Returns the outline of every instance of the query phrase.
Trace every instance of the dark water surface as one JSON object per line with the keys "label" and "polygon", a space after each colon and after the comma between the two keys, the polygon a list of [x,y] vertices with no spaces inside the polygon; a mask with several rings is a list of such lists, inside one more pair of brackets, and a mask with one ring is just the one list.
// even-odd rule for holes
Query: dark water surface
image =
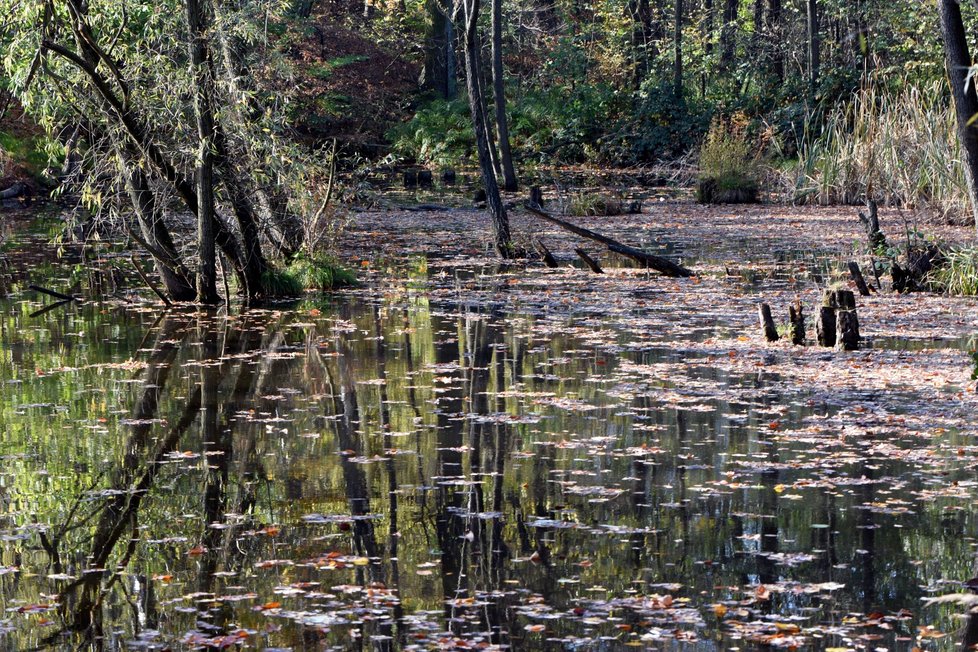
{"label": "dark water surface", "polygon": [[576,317],[547,317],[437,299],[420,286],[409,292],[359,296],[228,316],[98,304],[75,305],[32,318],[40,303],[20,293],[0,305],[0,601],[0,647],[7,649],[417,649],[678,649],[951,650],[961,643],[953,610],[921,605],[931,595],[956,591],[974,572],[978,476],[971,462],[953,460],[939,467],[876,452],[882,446],[911,449],[919,440],[876,430],[861,441],[829,440],[840,410],[802,390],[786,391],[773,374],[735,375],[703,363],[678,371],[698,355],[675,346],[630,346],[631,335],[614,331],[595,341]]}

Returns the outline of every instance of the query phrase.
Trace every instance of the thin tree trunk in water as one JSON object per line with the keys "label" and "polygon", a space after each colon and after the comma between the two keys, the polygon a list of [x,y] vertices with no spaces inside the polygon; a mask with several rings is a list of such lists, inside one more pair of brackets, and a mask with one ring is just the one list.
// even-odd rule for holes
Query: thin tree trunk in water
{"label": "thin tree trunk in water", "polygon": [[156,251],[149,251],[154,259],[156,270],[162,281],[168,297],[176,302],[192,301],[196,299],[196,291],[192,275],[186,270],[181,262],[149,182],[144,173],[121,148],[117,147],[117,156],[121,173],[125,181],[126,189],[132,203],[142,237]]}
{"label": "thin tree trunk in water", "polygon": [[819,22],[817,0],[807,0],[808,56],[809,70],[811,93],[814,98],[816,92],[819,78],[820,58]]}
{"label": "thin tree trunk in water", "polygon": [[505,84],[502,54],[502,0],[491,0],[492,20],[492,38],[491,43],[493,94],[500,160],[502,167],[504,182],[503,186],[506,191],[514,192],[519,189],[511,152],[506,109]]}
{"label": "thin tree trunk in water", "polygon": [[978,131],[972,121],[978,113],[978,96],[974,81],[967,78],[972,64],[959,4],[957,0],[939,0],[938,5],[942,35],[958,128],[958,135],[961,142],[964,158],[965,173],[973,214],[978,229]]}
{"label": "thin tree trunk in water", "polygon": [[[273,181],[263,184],[257,183],[251,175],[245,172],[248,189],[244,190],[248,200],[253,194],[258,210],[252,211],[262,216],[259,226],[264,228],[282,256],[289,259],[302,248],[305,234],[301,218],[288,208],[288,198]],[[217,35],[223,78],[235,101],[229,103],[225,114],[237,133],[247,133],[249,119],[256,122],[260,119],[262,108],[251,92],[253,88],[243,87],[243,80],[252,79],[251,73],[242,62],[240,43],[222,29]],[[248,167],[257,167],[260,154],[256,155],[252,147],[240,145],[232,148],[236,151],[232,156],[239,164],[237,150],[243,150],[240,154]],[[223,23],[227,18],[225,5],[219,1],[214,7]]]}
{"label": "thin tree trunk in water", "polygon": [[479,163],[491,216],[495,248],[501,257],[510,259],[513,255],[508,217],[501,200],[491,153],[486,115],[479,81],[480,75],[479,43],[477,25],[480,8],[480,0],[464,0],[465,22],[464,47],[466,66],[466,79],[469,101],[476,141]]}
{"label": "thin tree trunk in water", "polygon": [[198,0],[185,0],[190,37],[189,52],[195,87],[195,107],[199,144],[196,178],[196,186],[198,209],[197,213],[198,259],[197,288],[198,299],[202,304],[218,304],[214,218],[215,206],[213,179],[213,153],[214,123],[210,98],[211,83],[207,61],[206,22],[203,8]]}
{"label": "thin tree trunk in water", "polygon": [[682,96],[683,92],[683,71],[682,48],[683,8],[683,0],[675,0],[674,42],[674,94],[677,98]]}

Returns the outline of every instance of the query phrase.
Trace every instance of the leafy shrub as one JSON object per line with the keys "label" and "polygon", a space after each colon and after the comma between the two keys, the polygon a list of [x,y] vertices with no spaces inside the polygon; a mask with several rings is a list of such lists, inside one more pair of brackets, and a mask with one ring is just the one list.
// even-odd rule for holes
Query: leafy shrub
{"label": "leafy shrub", "polygon": [[760,171],[757,157],[751,152],[752,147],[746,133],[746,122],[742,115],[736,115],[729,120],[719,119],[714,120],[700,151],[700,175],[697,192],[699,201],[706,203],[743,202],[756,201]]}
{"label": "leafy shrub", "polygon": [[626,129],[631,158],[638,162],[654,162],[659,160],[676,158],[693,149],[707,131],[711,120],[711,111],[709,107],[681,97],[676,97],[670,85],[650,82],[642,85],[638,94],[638,105],[633,118],[628,119]]}
{"label": "leafy shrub", "polygon": [[468,104],[463,98],[449,101],[436,99],[419,108],[410,121],[394,128],[388,135],[396,154],[422,164],[443,165],[453,165],[468,157],[474,149],[474,136]]}

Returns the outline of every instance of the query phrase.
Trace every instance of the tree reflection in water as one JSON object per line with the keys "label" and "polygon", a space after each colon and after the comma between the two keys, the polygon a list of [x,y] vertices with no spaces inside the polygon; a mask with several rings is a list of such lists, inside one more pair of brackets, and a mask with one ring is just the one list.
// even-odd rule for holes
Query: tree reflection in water
{"label": "tree reflection in water", "polygon": [[[921,470],[892,459],[846,460],[825,472],[807,464],[808,444],[792,442],[770,427],[771,413],[799,432],[832,410],[703,365],[674,383],[673,351],[608,354],[565,324],[480,310],[446,309],[418,302],[340,303],[321,317],[294,311],[258,311],[235,317],[173,312],[152,324],[130,323],[136,341],[111,353],[94,337],[61,350],[68,380],[40,376],[19,387],[21,404],[67,403],[70,420],[13,412],[3,414],[13,434],[3,450],[18,479],[5,488],[9,535],[0,569],[0,585],[13,614],[4,637],[16,649],[86,646],[96,649],[236,646],[391,650],[474,646],[614,648],[625,643],[716,650],[766,635],[737,632],[735,623],[772,623],[791,616],[804,626],[838,622],[840,613],[895,613],[918,597],[929,579],[968,573],[966,533],[975,532],[972,514],[927,509],[893,515],[878,508],[889,497],[913,498],[902,482]],[[894,650],[913,637],[910,621],[895,619],[881,636]],[[42,366],[23,345],[7,376]],[[67,380],[91,390],[99,400],[62,396]],[[806,638],[815,650],[838,645],[845,633]],[[624,371],[625,363],[664,367],[662,377]],[[88,439],[64,437],[87,422],[98,425]],[[973,615],[962,640],[973,646]],[[142,361],[134,379],[129,355]],[[105,319],[83,312],[72,319]],[[882,528],[895,521],[914,528]]]}

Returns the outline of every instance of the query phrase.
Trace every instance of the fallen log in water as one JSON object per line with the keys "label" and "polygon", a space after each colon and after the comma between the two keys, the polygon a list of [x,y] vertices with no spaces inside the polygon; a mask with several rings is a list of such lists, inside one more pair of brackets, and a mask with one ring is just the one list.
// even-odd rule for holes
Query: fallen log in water
{"label": "fallen log in water", "polygon": [[13,199],[29,193],[30,187],[26,184],[18,182],[3,190],[0,190],[0,200]]}
{"label": "fallen log in water", "polygon": [[630,258],[669,277],[690,277],[694,274],[688,269],[669,260],[623,244],[613,239],[590,230],[576,225],[548,213],[537,206],[527,203],[524,207],[535,215],[553,223],[575,234],[606,245],[609,250]]}

